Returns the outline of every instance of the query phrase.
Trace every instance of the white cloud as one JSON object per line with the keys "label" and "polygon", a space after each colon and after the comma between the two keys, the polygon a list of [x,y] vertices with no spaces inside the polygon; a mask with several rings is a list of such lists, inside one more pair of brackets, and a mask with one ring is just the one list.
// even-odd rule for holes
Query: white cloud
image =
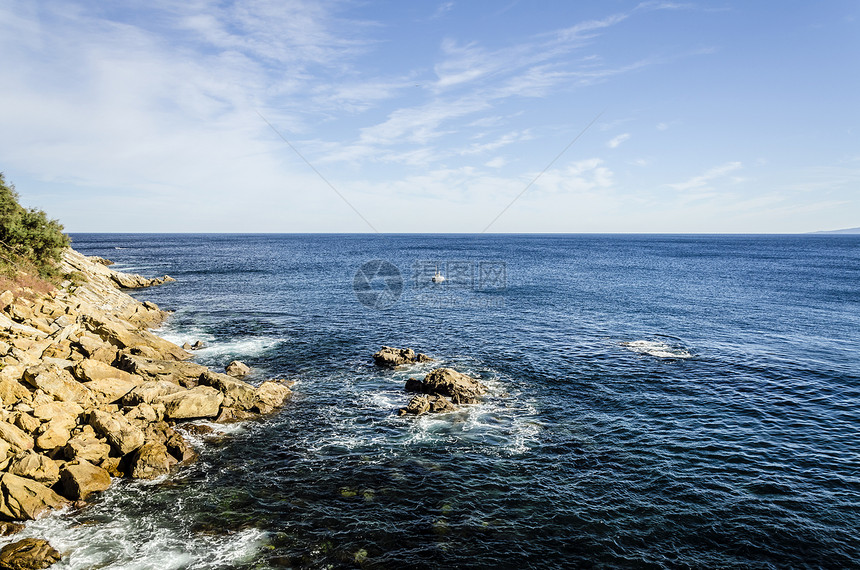
{"label": "white cloud", "polygon": [[631,135],[628,133],[623,133],[613,138],[606,143],[608,147],[614,149],[621,145],[624,142],[630,139]]}
{"label": "white cloud", "polygon": [[708,170],[702,174],[691,178],[684,182],[667,185],[675,190],[684,191],[702,188],[706,187],[714,180],[724,177],[732,172],[742,168],[742,163],[737,161],[726,163]]}

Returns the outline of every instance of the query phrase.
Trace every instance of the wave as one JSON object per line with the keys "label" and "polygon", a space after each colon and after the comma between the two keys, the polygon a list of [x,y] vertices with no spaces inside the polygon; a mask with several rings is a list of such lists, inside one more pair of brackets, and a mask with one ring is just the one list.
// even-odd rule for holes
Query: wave
{"label": "wave", "polygon": [[622,342],[621,345],[635,353],[653,356],[658,358],[671,359],[688,359],[694,356],[688,349],[677,343],[672,343],[662,340],[636,340],[638,341]]}

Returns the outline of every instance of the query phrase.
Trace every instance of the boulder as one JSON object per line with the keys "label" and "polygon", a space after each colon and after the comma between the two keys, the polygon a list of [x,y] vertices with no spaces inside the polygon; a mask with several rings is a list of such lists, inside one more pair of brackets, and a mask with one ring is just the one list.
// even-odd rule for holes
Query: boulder
{"label": "boulder", "polygon": [[23,378],[30,385],[52,396],[55,400],[76,402],[85,407],[92,406],[95,400],[89,390],[76,381],[68,371],[53,364],[46,363],[30,367],[25,370]]}
{"label": "boulder", "polygon": [[75,402],[56,401],[35,406],[32,412],[33,416],[43,421],[47,421],[55,418],[58,416],[69,416],[76,418],[83,414],[83,408]]}
{"label": "boulder", "polygon": [[40,420],[28,413],[20,412],[15,414],[14,421],[14,425],[26,433],[32,434],[39,428],[41,424]]}
{"label": "boulder", "polygon": [[[0,379],[0,399],[4,405],[12,405],[18,402],[31,400],[32,396],[32,391],[18,381],[21,377],[20,373],[16,379],[7,376]],[[14,368],[19,368],[12,366],[7,366],[4,371]],[[21,373],[23,373],[23,367],[21,367]]]}
{"label": "boulder", "polygon": [[148,381],[141,384],[124,396],[122,401],[125,406],[135,406],[142,403],[150,404],[159,397],[183,391],[184,389],[177,384],[164,380],[158,380],[154,381]]}
{"label": "boulder", "polygon": [[256,389],[251,385],[230,375],[207,371],[200,375],[199,383],[216,389],[226,396],[222,405],[236,407],[245,410],[250,410],[257,404],[258,398]]}
{"label": "boulder", "polygon": [[210,386],[198,386],[194,388],[157,398],[153,402],[163,404],[165,408],[165,416],[170,419],[187,419],[217,417],[225,395]]}
{"label": "boulder", "polygon": [[12,458],[9,464],[8,472],[14,475],[31,479],[48,486],[52,485],[58,481],[60,472],[58,464],[49,458],[31,451],[27,451],[19,454]]}
{"label": "boulder", "polygon": [[203,349],[207,347],[206,343],[203,343],[205,342],[197,340],[191,347],[192,350],[199,350]]}
{"label": "boulder", "polygon": [[257,403],[255,407],[256,411],[263,414],[271,413],[275,409],[282,407],[287,399],[291,396],[291,391],[289,387],[277,381],[268,380],[262,383],[256,390]]}
{"label": "boulder", "polygon": [[8,442],[11,446],[16,447],[22,450],[28,450],[34,447],[34,438],[8,422],[0,421],[0,438]]}
{"label": "boulder", "polygon": [[132,478],[152,479],[167,474],[174,465],[179,461],[170,454],[167,447],[163,443],[155,441],[151,441],[146,443],[136,451],[132,459],[131,465],[132,469],[131,474]]}
{"label": "boulder", "polygon": [[106,470],[83,459],[79,459],[76,463],[70,463],[65,465],[59,475],[60,483],[64,497],[73,500],[86,500],[88,496],[94,492],[100,492],[108,489],[111,484],[111,476]]}
{"label": "boulder", "polygon": [[46,511],[53,508],[59,508],[67,504],[66,500],[47,487],[33,480],[17,476],[10,473],[0,474],[0,517],[12,520],[33,520]]}
{"label": "boulder", "polygon": [[0,568],[8,570],[41,570],[49,567],[61,559],[60,553],[51,546],[45,539],[27,538],[6,545],[0,551]]}
{"label": "boulder", "polygon": [[440,395],[449,397],[453,403],[458,404],[476,403],[481,395],[487,393],[487,388],[475,379],[449,368],[438,368],[427,374],[421,383],[407,382],[407,390],[432,395]]}
{"label": "boulder", "polygon": [[158,337],[146,330],[137,329],[128,322],[104,313],[94,313],[83,316],[82,320],[87,329],[105,341],[120,349],[129,349],[140,346],[147,347],[157,350],[164,357],[175,360],[186,360],[191,358],[191,354],[183,350],[178,346]]}
{"label": "boulder", "polygon": [[58,416],[58,417],[42,425],[36,434],[35,446],[39,449],[47,452],[65,446],[71,437],[69,423],[73,427],[75,423],[74,419],[69,416]]}
{"label": "boulder", "polygon": [[78,362],[74,369],[73,373],[78,380],[82,382],[90,382],[98,380],[113,379],[118,379],[130,384],[137,384],[143,381],[141,378],[128,372],[114,367],[104,362],[97,360],[88,358]]}
{"label": "boulder", "polygon": [[417,395],[412,397],[406,407],[399,410],[399,415],[413,414],[414,415],[420,415],[428,413],[446,413],[456,411],[458,408],[443,396],[435,395]]}
{"label": "boulder", "polygon": [[9,536],[18,533],[26,527],[22,524],[16,523],[6,521],[8,522],[0,522],[0,536]]}
{"label": "boulder", "polygon": [[116,347],[104,341],[96,335],[87,332],[80,335],[78,343],[83,353],[90,359],[100,361],[109,364],[115,360],[117,352]]}
{"label": "boulder", "polygon": [[164,444],[167,449],[168,453],[181,463],[188,463],[194,460],[197,456],[196,452],[191,447],[179,433],[171,429],[168,432],[169,435]]}
{"label": "boulder", "polygon": [[424,354],[416,354],[412,349],[383,346],[373,357],[375,364],[382,367],[394,368],[401,365],[432,361],[433,359]]}
{"label": "boulder", "polygon": [[118,358],[117,365],[124,370],[148,380],[163,380],[185,385],[195,383],[202,373],[209,371],[207,367],[191,362],[157,359],[125,353]]}
{"label": "boulder", "polygon": [[107,404],[117,402],[137,387],[136,383],[124,379],[116,378],[106,378],[90,381],[83,384],[93,395],[96,400],[99,404]]}
{"label": "boulder", "polygon": [[236,422],[253,420],[259,418],[258,414],[236,408],[228,407],[222,407],[220,413],[214,421],[218,423],[234,423]]}
{"label": "boulder", "polygon": [[137,449],[144,444],[144,432],[120,414],[114,414],[94,409],[90,414],[90,424],[98,434],[104,436],[113,449],[121,456],[125,455]]}
{"label": "boulder", "polygon": [[243,363],[239,361],[234,360],[227,365],[225,369],[226,373],[231,376],[237,378],[241,378],[247,375],[250,371],[250,367]]}
{"label": "boulder", "polygon": [[78,460],[85,460],[95,464],[101,464],[109,455],[112,447],[107,443],[98,439],[94,432],[86,432],[86,431],[70,438],[62,451],[66,459],[71,461]]}

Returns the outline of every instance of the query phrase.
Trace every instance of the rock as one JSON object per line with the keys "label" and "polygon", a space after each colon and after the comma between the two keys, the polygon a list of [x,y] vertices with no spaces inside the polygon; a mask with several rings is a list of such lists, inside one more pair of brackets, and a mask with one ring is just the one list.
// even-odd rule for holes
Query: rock
{"label": "rock", "polygon": [[53,508],[59,508],[67,504],[66,500],[47,487],[33,480],[17,476],[10,473],[0,474],[0,516],[12,520],[33,520],[46,511]]}
{"label": "rock", "polygon": [[9,522],[0,522],[0,536],[9,536],[18,533],[26,527],[22,524],[15,523]]}
{"label": "rock", "polygon": [[167,474],[170,470],[178,461],[169,453],[167,448],[163,443],[157,442],[148,442],[137,450],[132,459],[132,468],[131,475],[134,478],[151,479]]}
{"label": "rock", "polygon": [[217,390],[208,386],[199,386],[195,388],[160,397],[155,400],[156,403],[162,403],[165,407],[167,419],[188,419],[214,417],[218,416],[221,404],[225,396]]}
{"label": "rock", "polygon": [[183,388],[177,384],[164,380],[148,381],[136,387],[123,398],[123,404],[127,406],[134,406],[143,403],[150,404],[159,397],[183,391]]}
{"label": "rock", "polygon": [[51,486],[59,480],[59,467],[57,463],[51,459],[31,451],[27,451],[17,455],[11,460],[8,468],[8,472],[16,476],[32,479],[47,486]]}
{"label": "rock", "polygon": [[197,340],[191,347],[192,350],[198,350],[203,349],[207,347],[206,343],[203,343],[205,342]]}
{"label": "rock", "polygon": [[231,376],[238,378],[241,378],[247,375],[250,371],[250,367],[239,361],[234,360],[227,365],[225,369],[226,373]]}
{"label": "rock", "polygon": [[8,544],[0,550],[0,568],[10,570],[41,570],[49,567],[61,559],[60,553],[51,546],[45,539],[27,538],[16,542]]}
{"label": "rock", "polygon": [[163,419],[164,410],[163,407],[159,407],[161,412],[149,404],[145,403],[141,403],[125,411],[124,416],[134,423],[143,426],[159,421]]}
{"label": "rock", "polygon": [[226,396],[222,403],[224,406],[235,407],[245,410],[250,410],[256,406],[258,402],[257,390],[251,385],[232,376],[207,371],[202,374],[199,379],[200,384],[212,387],[218,390]]}
{"label": "rock", "polygon": [[14,295],[11,291],[7,290],[0,294],[0,310],[4,310],[12,304],[14,300]]}
{"label": "rock", "polygon": [[64,455],[69,461],[80,460],[85,460],[95,464],[100,464],[110,455],[111,447],[109,444],[99,440],[94,433],[88,433],[84,432],[73,437],[68,441],[63,450]]}
{"label": "rock", "polygon": [[[0,380],[0,398],[4,405],[11,405],[17,402],[32,400],[32,392],[26,387],[15,379],[5,377]],[[14,367],[9,366],[3,369],[6,371]],[[23,372],[23,367],[21,371]]]}
{"label": "rock", "polygon": [[143,288],[160,285],[166,283],[175,282],[175,279],[167,275],[159,278],[154,278],[150,279],[136,274],[130,274],[118,272],[112,272],[111,277],[118,286],[124,288]]}
{"label": "rock", "polygon": [[417,354],[411,349],[401,349],[387,346],[383,346],[380,351],[374,354],[373,357],[375,364],[383,367],[394,368],[401,365],[432,361],[433,359],[426,355],[422,354]]}
{"label": "rock", "polygon": [[270,413],[275,409],[282,407],[287,399],[291,396],[291,389],[284,384],[274,381],[269,380],[262,383],[256,390],[257,403],[255,408],[259,413],[264,414]]}
{"label": "rock", "polygon": [[[54,401],[49,403],[39,405],[34,408],[32,412],[33,416],[43,421],[47,421],[60,416],[70,416],[74,419],[83,414],[83,408],[75,402]],[[72,425],[75,425],[73,420]]]}
{"label": "rock", "polygon": [[196,459],[197,454],[179,433],[171,429],[168,437],[164,444],[167,449],[168,453],[181,463],[188,463]]}
{"label": "rock", "polygon": [[40,364],[26,369],[23,377],[26,382],[35,388],[40,389],[57,400],[76,402],[85,407],[92,406],[96,401],[87,388],[76,382],[69,372],[58,367],[54,364]]}
{"label": "rock", "polygon": [[110,364],[115,360],[117,352],[116,347],[104,341],[96,335],[87,332],[80,335],[78,343],[84,353],[88,358]]}
{"label": "rock", "polygon": [[191,358],[191,355],[172,343],[158,337],[146,330],[137,329],[128,322],[106,314],[90,314],[82,317],[82,321],[89,331],[99,336],[102,340],[111,344],[120,349],[130,349],[136,347],[146,347],[156,350],[164,357],[175,360],[185,360]]}
{"label": "rock", "polygon": [[232,423],[257,419],[259,416],[254,413],[230,407],[222,407],[221,412],[215,420],[218,423]]}
{"label": "rock", "polygon": [[100,466],[108,472],[113,477],[125,477],[125,467],[123,467],[123,462],[121,458],[113,457],[109,457],[101,462]]}
{"label": "rock", "polygon": [[90,424],[98,434],[104,436],[113,449],[121,456],[125,455],[137,449],[143,445],[145,440],[143,431],[132,423],[122,415],[109,413],[98,410],[93,410],[90,415]]}
{"label": "rock", "polygon": [[13,425],[3,421],[0,421],[0,439],[4,440],[13,446],[23,450],[28,450],[34,448],[34,441],[33,437],[27,434],[20,429]]}
{"label": "rock", "polygon": [[463,404],[476,403],[481,395],[485,394],[487,389],[484,385],[471,377],[449,368],[439,368],[428,373],[419,385],[413,382],[406,385],[412,391],[419,391],[425,394],[448,396],[454,404]]}
{"label": "rock", "polygon": [[181,347],[182,349],[187,351],[193,349],[193,345],[189,342],[186,342],[181,345]]}
{"label": "rock", "polygon": [[76,424],[75,419],[67,415],[58,415],[57,417],[42,425],[36,434],[35,445],[38,449],[48,452],[52,451],[57,448],[65,446],[70,438],[70,430]]}
{"label": "rock", "polygon": [[41,422],[30,414],[28,413],[15,413],[14,425],[26,433],[32,434],[41,426]]}
{"label": "rock", "polygon": [[411,398],[407,406],[399,410],[399,415],[413,414],[414,415],[421,415],[427,413],[446,413],[458,410],[447,398],[437,395],[416,395]]}
{"label": "rock", "polygon": [[91,359],[86,359],[79,362],[74,368],[73,375],[80,381],[85,383],[99,380],[118,379],[130,384],[136,385],[143,381],[140,377],[120,369],[114,367],[102,361]]}
{"label": "rock", "polygon": [[110,260],[97,256],[88,256],[88,259],[93,262],[101,264],[107,266],[114,265],[114,262]]}
{"label": "rock", "polygon": [[117,361],[117,365],[124,370],[148,380],[164,380],[183,385],[196,383],[201,374],[209,371],[207,367],[191,362],[148,358],[131,354],[122,354]]}
{"label": "rock", "polygon": [[137,384],[120,378],[106,378],[104,379],[94,380],[83,384],[93,395],[98,403],[103,404],[107,404],[116,402],[122,399],[133,390],[137,387]]}
{"label": "rock", "polygon": [[73,500],[86,500],[88,496],[94,492],[100,492],[108,489],[111,484],[111,477],[108,471],[91,463],[84,459],[78,459],[76,463],[66,464],[60,473],[60,483],[64,497]]}

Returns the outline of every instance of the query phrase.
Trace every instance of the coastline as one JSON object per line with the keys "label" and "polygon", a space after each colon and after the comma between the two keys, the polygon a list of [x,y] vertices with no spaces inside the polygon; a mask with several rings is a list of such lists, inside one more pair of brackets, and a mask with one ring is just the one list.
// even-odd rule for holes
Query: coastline
{"label": "coastline", "polygon": [[[169,315],[149,301],[139,302],[122,289],[152,286],[174,281],[167,276],[154,279],[113,271],[103,261],[66,249],[59,266],[66,278],[56,290],[41,294],[28,289],[0,293],[0,445],[0,517],[4,534],[13,534],[22,528],[21,522],[36,519],[56,509],[80,507],[92,494],[106,490],[115,478],[152,479],[168,475],[177,466],[194,461],[196,455],[176,426],[198,418],[227,423],[258,418],[281,407],[292,392],[284,383],[268,380],[256,387],[240,379],[244,371],[231,369],[236,376],[219,373],[190,361],[194,354],[150,332]],[[44,568],[62,556],[43,541],[25,539],[16,551],[14,538],[0,556],[28,556]]]}

